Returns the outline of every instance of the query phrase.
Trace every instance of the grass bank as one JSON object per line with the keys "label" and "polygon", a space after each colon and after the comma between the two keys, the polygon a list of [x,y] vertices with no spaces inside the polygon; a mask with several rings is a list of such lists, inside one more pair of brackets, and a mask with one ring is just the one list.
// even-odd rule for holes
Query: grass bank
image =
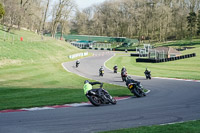
{"label": "grass bank", "polygon": [[199,120],[197,121],[193,121],[181,123],[166,125],[147,126],[140,127],[136,128],[132,128],[116,130],[112,131],[102,132],[100,133],[200,133],[200,122]]}
{"label": "grass bank", "polygon": [[[83,94],[83,83],[85,79],[74,74],[68,72],[64,70],[60,63],[70,61],[72,60],[67,57],[71,54],[83,52],[84,51],[72,46],[64,41],[57,40],[47,37],[42,38],[38,35],[34,33],[27,31],[20,31],[16,30],[9,33],[4,32],[0,27],[0,110],[9,109],[14,109],[30,107],[50,105],[54,105],[70,103],[77,102],[88,101]],[[114,96],[126,95],[130,95],[129,91],[123,87],[113,85],[105,84],[105,88]],[[19,41],[21,37],[23,37],[23,41]]]}
{"label": "grass bank", "polygon": [[[186,50],[181,52],[183,54],[197,53],[196,54],[197,56],[193,58],[189,58],[181,60],[171,61],[172,62],[156,63],[136,63],[136,58],[138,57],[132,57],[128,56],[131,54],[127,54],[127,56],[122,55],[118,54],[106,63],[106,67],[107,65],[111,70],[116,63],[120,69],[124,66],[127,68],[128,72],[128,74],[142,76],[144,76],[144,72],[145,68],[149,68],[152,72],[152,76],[155,77],[165,77],[174,78],[187,79],[191,79],[200,80],[200,40],[195,40],[195,41],[192,45],[187,44],[190,42],[186,41],[179,41],[167,44],[163,44],[163,45],[168,46],[177,46],[175,47],[190,46],[194,47],[196,48]],[[156,44],[159,46],[162,44]]]}

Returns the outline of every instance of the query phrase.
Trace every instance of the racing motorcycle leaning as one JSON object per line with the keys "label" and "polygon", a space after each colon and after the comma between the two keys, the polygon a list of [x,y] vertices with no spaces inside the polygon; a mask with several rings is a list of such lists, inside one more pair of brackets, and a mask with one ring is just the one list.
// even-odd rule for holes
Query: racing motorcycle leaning
{"label": "racing motorcycle leaning", "polygon": [[102,76],[102,78],[104,74],[104,70],[99,70],[99,76]]}
{"label": "racing motorcycle leaning", "polygon": [[79,59],[77,62],[76,60],[76,67],[77,69],[80,63]]}
{"label": "racing motorcycle leaning", "polygon": [[129,77],[128,76],[126,83],[126,84],[128,88],[131,92],[132,93],[137,97],[139,97],[146,96],[146,92],[145,94],[144,89],[143,87],[139,81],[136,81],[132,79]]}
{"label": "racing motorcycle leaning", "polygon": [[117,73],[118,67],[116,66],[113,67],[114,73]]}
{"label": "racing motorcycle leaning", "polygon": [[151,71],[147,71],[147,69],[144,73],[146,77],[146,79],[151,79]]}
{"label": "racing motorcycle leaning", "polygon": [[100,87],[101,91],[100,89],[100,94],[98,93],[98,89],[93,89],[89,91],[86,95],[90,102],[95,106],[100,106],[102,104],[108,104],[110,103],[114,105],[117,103],[116,99],[111,96],[105,89],[101,88]]}

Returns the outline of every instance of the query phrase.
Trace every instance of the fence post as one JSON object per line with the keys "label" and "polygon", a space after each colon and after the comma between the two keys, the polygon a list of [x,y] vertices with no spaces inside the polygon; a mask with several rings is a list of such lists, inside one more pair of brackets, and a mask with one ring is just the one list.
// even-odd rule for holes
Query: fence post
{"label": "fence post", "polygon": [[6,35],[6,32],[4,32],[4,42],[6,39],[5,40]]}
{"label": "fence post", "polygon": [[12,44],[14,44],[14,36],[12,34]]}
{"label": "fence post", "polygon": [[8,40],[9,42],[10,34],[10,33],[7,34],[9,34],[8,36]]}

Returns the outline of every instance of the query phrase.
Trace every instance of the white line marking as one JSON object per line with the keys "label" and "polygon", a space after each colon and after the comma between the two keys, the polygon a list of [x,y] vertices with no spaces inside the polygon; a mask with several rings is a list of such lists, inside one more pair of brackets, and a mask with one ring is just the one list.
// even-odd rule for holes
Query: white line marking
{"label": "white line marking", "polygon": [[33,108],[24,108],[20,110],[33,111],[42,110],[46,110],[49,109],[47,110],[52,109],[56,109],[52,107],[35,107]]}
{"label": "white line marking", "polygon": [[113,53],[115,54],[112,56],[104,62],[104,67],[111,71],[113,71],[105,65],[111,58],[112,58],[117,54]]}

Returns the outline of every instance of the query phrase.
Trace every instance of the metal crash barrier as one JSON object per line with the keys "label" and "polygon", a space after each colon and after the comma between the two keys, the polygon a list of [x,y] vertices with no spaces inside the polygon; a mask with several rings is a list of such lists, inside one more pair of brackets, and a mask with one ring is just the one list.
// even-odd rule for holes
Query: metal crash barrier
{"label": "metal crash barrier", "polygon": [[88,52],[83,52],[85,53],[79,53],[67,56],[70,58],[71,59],[83,56],[87,56],[88,54]]}

